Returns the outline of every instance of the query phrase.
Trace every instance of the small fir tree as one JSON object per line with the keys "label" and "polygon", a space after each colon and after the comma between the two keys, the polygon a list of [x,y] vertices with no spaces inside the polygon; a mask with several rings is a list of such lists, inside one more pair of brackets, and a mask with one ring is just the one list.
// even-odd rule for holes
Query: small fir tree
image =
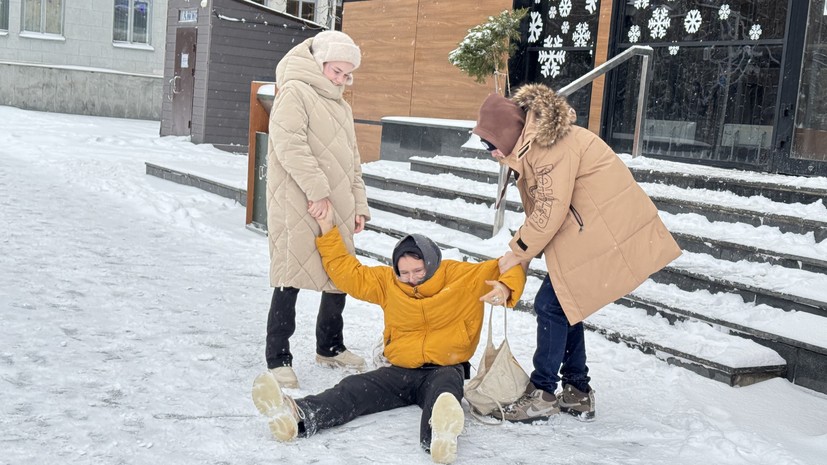
{"label": "small fir tree", "polygon": [[487,22],[473,27],[459,44],[457,48],[450,52],[448,57],[450,62],[479,83],[484,83],[488,77],[493,76],[495,92],[502,94],[501,79],[504,79],[506,92],[510,93],[510,84],[508,74],[508,61],[516,49],[516,43],[520,38],[520,23],[529,10],[524,8],[515,10],[506,10],[497,16],[490,16]]}

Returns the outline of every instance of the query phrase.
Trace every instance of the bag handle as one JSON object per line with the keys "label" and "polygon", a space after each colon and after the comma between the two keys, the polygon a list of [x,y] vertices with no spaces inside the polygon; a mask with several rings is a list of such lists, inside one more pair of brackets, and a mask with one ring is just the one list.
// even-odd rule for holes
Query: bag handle
{"label": "bag handle", "polygon": [[[490,309],[488,321],[488,331],[487,344],[493,345],[492,333],[493,325],[493,315],[496,307],[492,304],[488,304],[490,305]],[[507,313],[508,309],[503,305],[503,323],[504,327],[503,340],[507,340]]]}

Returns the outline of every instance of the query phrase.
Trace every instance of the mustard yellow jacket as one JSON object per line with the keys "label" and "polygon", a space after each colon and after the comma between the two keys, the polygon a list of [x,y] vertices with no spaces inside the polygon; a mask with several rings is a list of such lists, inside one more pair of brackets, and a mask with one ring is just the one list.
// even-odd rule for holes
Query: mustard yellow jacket
{"label": "mustard yellow jacket", "polygon": [[337,227],[315,240],[326,271],[338,288],[355,298],[379,305],[384,310],[384,355],[393,365],[408,368],[416,368],[426,364],[445,366],[466,362],[472,357],[478,345],[485,304],[478,299],[492,289],[485,280],[498,280],[512,290],[507,306],[513,307],[522,294],[526,279],[522,266],[515,266],[501,276],[497,260],[474,263],[444,260],[431,278],[417,287],[399,282],[391,266],[365,266],[347,251]]}

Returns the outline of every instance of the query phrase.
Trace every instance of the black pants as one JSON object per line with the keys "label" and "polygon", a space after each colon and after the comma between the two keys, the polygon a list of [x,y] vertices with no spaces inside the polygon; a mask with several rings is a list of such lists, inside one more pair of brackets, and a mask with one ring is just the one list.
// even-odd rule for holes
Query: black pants
{"label": "black pants", "polygon": [[462,365],[434,366],[411,369],[392,366],[346,377],[335,386],[319,394],[295,400],[304,415],[304,420],[300,425],[300,435],[309,436],[320,430],[343,424],[361,416],[416,404],[423,408],[420,423],[420,443],[426,449],[430,448],[431,434],[430,420],[434,402],[441,393],[448,392],[454,395],[458,401],[462,399],[463,392],[464,372]]}
{"label": "black pants", "polygon": [[[289,338],[294,334],[296,325],[296,303],[299,289],[290,287],[274,288],[268,317],[265,355],[268,368],[273,368],[285,366],[292,366],[292,355],[290,351]],[[334,356],[346,350],[343,341],[343,319],[342,315],[345,305],[346,294],[323,292],[321,298],[316,324],[316,353],[323,356]]]}

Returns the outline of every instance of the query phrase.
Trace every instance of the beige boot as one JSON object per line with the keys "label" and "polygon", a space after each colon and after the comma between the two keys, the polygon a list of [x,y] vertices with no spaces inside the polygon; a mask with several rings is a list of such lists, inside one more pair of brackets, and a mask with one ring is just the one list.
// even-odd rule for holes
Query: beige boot
{"label": "beige boot", "polygon": [[275,377],[279,384],[283,388],[294,389],[298,389],[299,385],[297,377],[291,366],[284,366],[282,367],[272,368],[269,370]]}
{"label": "beige boot", "polygon": [[351,352],[348,350],[344,350],[344,351],[332,357],[328,357],[316,354],[316,360],[319,364],[335,368],[341,368],[350,369],[361,372],[366,369],[366,363],[364,359]]}
{"label": "beige boot", "polygon": [[432,432],[432,437],[430,445],[430,451],[433,462],[443,464],[450,464],[456,459],[457,449],[457,438],[464,428],[464,412],[459,402],[451,393],[444,392],[440,394],[434,404],[430,421]]}
{"label": "beige boot", "polygon": [[269,419],[269,424],[271,432],[276,439],[283,442],[290,441],[298,436],[298,424],[302,415],[292,398],[282,393],[279,383],[272,372],[268,371],[255,378],[252,393],[253,401],[258,410]]}

